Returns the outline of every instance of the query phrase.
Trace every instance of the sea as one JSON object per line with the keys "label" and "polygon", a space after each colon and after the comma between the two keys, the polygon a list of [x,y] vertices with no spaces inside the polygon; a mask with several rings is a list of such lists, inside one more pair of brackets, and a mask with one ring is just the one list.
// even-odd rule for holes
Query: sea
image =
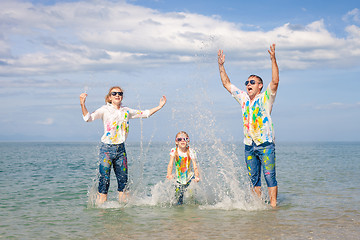
{"label": "sea", "polygon": [[129,197],[126,202],[118,203],[115,177],[112,171],[110,189],[108,201],[97,207],[95,201],[97,185],[99,142],[0,142],[0,239],[178,239],[360,239],[360,142],[276,142],[276,168],[279,191],[277,208],[269,207],[266,183],[262,184],[263,198],[255,197],[251,189],[244,162],[244,148],[243,143],[215,141],[211,142],[193,142],[191,146],[197,151],[201,182],[192,182],[186,193],[183,205],[177,205],[175,197],[175,181],[165,179],[170,150],[174,144],[167,142],[148,142],[126,143],[129,168]]}

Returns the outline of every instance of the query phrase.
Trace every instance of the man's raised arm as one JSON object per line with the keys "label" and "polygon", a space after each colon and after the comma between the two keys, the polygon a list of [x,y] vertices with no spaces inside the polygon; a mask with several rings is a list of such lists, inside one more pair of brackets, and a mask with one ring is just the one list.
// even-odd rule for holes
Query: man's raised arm
{"label": "man's raised arm", "polygon": [[227,74],[226,73],[224,65],[225,61],[225,55],[223,54],[223,50],[219,50],[218,53],[218,58],[219,70],[222,83],[225,88],[231,93],[231,83],[229,78]]}
{"label": "man's raised arm", "polygon": [[279,79],[279,69],[276,61],[275,52],[275,44],[273,44],[270,46],[270,50],[267,51],[269,52],[272,64],[272,82],[271,80],[270,86],[272,93],[276,93],[277,89],[278,89]]}

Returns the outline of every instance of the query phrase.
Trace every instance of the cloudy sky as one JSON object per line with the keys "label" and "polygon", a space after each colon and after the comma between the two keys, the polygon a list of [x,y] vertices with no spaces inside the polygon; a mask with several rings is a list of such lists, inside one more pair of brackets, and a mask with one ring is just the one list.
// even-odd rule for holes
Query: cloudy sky
{"label": "cloudy sky", "polygon": [[79,99],[80,93],[86,91],[88,95],[87,106],[90,112],[104,104],[104,97],[110,86],[119,85],[125,89],[124,104],[132,108],[145,109],[157,106],[161,96],[166,95],[169,101],[162,110],[148,119],[131,121],[129,141],[149,140],[154,141],[168,141],[173,139],[177,131],[185,130],[195,139],[202,140],[217,137],[224,140],[241,141],[243,137],[240,106],[221,85],[217,63],[217,49],[223,49],[226,56],[225,67],[232,83],[244,89],[244,82],[250,74],[260,75],[267,86],[271,78],[270,59],[267,51],[271,43],[276,43],[276,54],[280,72],[280,84],[272,115],[275,128],[277,141],[360,141],[360,98],[358,93],[360,87],[360,6],[357,1],[309,1],[265,0],[246,2],[234,0],[211,1],[207,0],[130,0],[126,1],[104,0],[75,1],[67,0],[1,0],[0,8],[0,110],[3,114],[0,120],[0,141],[98,141],[103,132],[101,121],[87,123],[82,120]]}

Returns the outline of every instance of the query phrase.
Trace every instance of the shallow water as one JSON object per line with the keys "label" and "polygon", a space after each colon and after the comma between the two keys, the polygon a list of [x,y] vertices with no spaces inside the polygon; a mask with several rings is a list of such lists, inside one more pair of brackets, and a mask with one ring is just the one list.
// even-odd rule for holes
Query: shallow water
{"label": "shallow water", "polygon": [[126,148],[128,152],[131,196],[127,204],[118,204],[116,197],[116,183],[112,173],[109,202],[100,207],[95,207],[91,200],[95,191],[96,184],[98,143],[0,143],[0,181],[1,185],[0,238],[9,239],[185,239],[359,239],[360,229],[360,181],[357,176],[360,171],[360,161],[358,157],[360,143],[277,143],[277,176],[279,184],[279,208],[273,209],[252,195],[244,169],[242,144],[220,143],[193,143],[192,146],[197,149],[202,180],[197,184],[192,184],[183,207],[174,205],[173,184],[165,179],[171,145],[167,143],[149,143],[144,147],[139,144],[127,144]]}

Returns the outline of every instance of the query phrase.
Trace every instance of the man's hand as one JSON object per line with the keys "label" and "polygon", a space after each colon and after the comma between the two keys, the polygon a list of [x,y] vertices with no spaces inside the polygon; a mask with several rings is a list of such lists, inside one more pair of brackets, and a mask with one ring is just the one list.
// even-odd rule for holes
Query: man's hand
{"label": "man's hand", "polygon": [[218,63],[219,65],[223,65],[225,62],[225,55],[223,54],[223,50],[219,50],[218,53]]}
{"label": "man's hand", "polygon": [[271,44],[273,45],[270,45],[270,50],[268,50],[268,51],[270,55],[270,57],[272,61],[275,60],[276,60],[275,55],[275,44]]}

